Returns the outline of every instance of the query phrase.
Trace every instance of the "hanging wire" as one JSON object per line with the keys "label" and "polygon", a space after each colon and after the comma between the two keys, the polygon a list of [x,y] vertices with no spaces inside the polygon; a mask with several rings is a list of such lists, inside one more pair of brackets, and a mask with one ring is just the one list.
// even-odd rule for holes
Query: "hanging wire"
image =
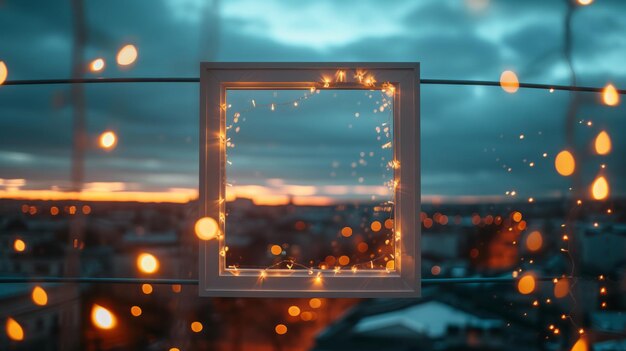
{"label": "hanging wire", "polygon": [[[177,279],[155,278],[131,278],[91,277],[56,277],[0,277],[0,284],[13,283],[70,283],[89,284],[93,283],[100,284],[135,284],[172,285],[176,284],[181,285],[198,285],[200,280],[194,279]],[[421,279],[421,284],[425,286],[432,285],[463,284],[511,284],[518,280],[512,277],[467,277],[465,278],[427,278]],[[534,280],[544,282],[551,282],[555,277],[538,277]],[[575,277],[579,280],[596,280],[596,277]],[[574,277],[561,277],[571,279]]]}
{"label": "hanging wire", "polygon": [[[157,77],[153,78],[143,77],[135,77],[131,78],[92,78],[70,79],[46,79],[24,80],[13,80],[5,81],[3,85],[7,86],[26,85],[44,85],[67,84],[88,84],[111,83],[199,83],[201,79],[190,77]],[[533,83],[520,83],[518,87],[522,88],[547,90],[552,89],[562,91],[591,92],[601,93],[605,87],[573,86],[575,85],[556,85]],[[419,84],[428,85],[455,85],[478,86],[500,86],[500,82],[496,81],[476,80],[442,79],[421,79]],[[616,91],[621,95],[626,95],[626,89],[620,89]]]}

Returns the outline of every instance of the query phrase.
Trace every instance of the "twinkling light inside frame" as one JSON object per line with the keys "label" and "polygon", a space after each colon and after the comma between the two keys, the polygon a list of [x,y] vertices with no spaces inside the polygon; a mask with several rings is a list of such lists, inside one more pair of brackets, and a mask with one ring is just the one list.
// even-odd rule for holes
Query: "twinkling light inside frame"
{"label": "twinkling light inside frame", "polygon": [[[251,64],[247,63],[225,64],[202,64],[201,75],[201,155],[200,208],[201,214],[218,219],[220,231],[215,239],[201,244],[200,275],[200,294],[206,296],[281,296],[290,297],[313,296],[347,296],[362,297],[393,296],[402,297],[419,295],[419,227],[416,223],[415,213],[419,213],[419,141],[419,65],[415,63],[337,64]],[[291,260],[283,261],[262,269],[242,269],[226,266],[225,224],[226,156],[226,114],[229,109],[225,91],[235,89],[260,90],[341,90],[377,90],[393,99],[393,163],[394,241],[394,267],[379,270],[361,269],[355,266],[342,270],[313,268]],[[399,127],[401,119],[408,128],[402,133]],[[280,264],[286,264],[289,269],[274,269]],[[414,181],[405,183],[400,182],[401,176]],[[403,153],[407,163],[407,170],[403,170]],[[262,107],[252,100],[253,108]],[[299,101],[287,102],[297,107]]]}

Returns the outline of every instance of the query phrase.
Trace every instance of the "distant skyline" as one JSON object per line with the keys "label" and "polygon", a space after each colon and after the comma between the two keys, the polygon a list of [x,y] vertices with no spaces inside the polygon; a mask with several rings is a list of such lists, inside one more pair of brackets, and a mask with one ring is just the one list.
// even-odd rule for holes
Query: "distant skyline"
{"label": "distant skyline", "polygon": [[[318,1],[299,4],[282,1],[176,1],[126,2],[85,2],[86,31],[85,65],[97,58],[104,58],[106,68],[97,74],[87,72],[86,77],[198,77],[200,61],[420,61],[423,78],[498,80],[502,70],[514,70],[522,82],[569,84],[571,79],[564,52],[566,2],[450,1],[348,1],[344,2]],[[565,117],[570,99],[570,93],[522,89],[511,95],[496,87],[422,85],[421,94],[422,195],[426,199],[508,199],[513,190],[519,199],[561,196],[570,192],[573,180],[559,176],[553,168],[554,155],[565,147]],[[86,161],[86,194],[96,197],[137,196],[184,200],[196,197],[198,185],[198,88],[196,84],[85,84],[89,146]],[[69,188],[72,120],[70,85],[41,86],[0,86],[0,197],[13,197],[17,189],[25,197],[64,196],[57,190]],[[6,63],[10,79],[70,78],[72,43],[72,10],[69,4],[5,1],[0,6],[0,29],[5,35],[0,44],[0,59]],[[621,63],[626,55],[626,25],[620,15],[626,12],[626,3],[619,1],[594,1],[590,6],[576,7],[572,19],[572,57],[578,85],[603,86],[611,81],[619,88],[626,88],[626,67]],[[580,154],[581,185],[587,187],[601,171],[608,177],[612,196],[626,195],[626,166],[621,157],[626,145],[624,122],[626,104],[611,108],[601,105],[597,94],[581,93],[575,132]],[[613,152],[607,157],[594,156],[591,147],[594,136],[606,129],[613,140]],[[114,60],[118,50],[127,43],[137,46],[138,59],[130,68],[120,68]],[[116,149],[108,152],[97,148],[97,136],[105,130],[114,130],[119,139]],[[310,136],[323,138],[324,130]]]}

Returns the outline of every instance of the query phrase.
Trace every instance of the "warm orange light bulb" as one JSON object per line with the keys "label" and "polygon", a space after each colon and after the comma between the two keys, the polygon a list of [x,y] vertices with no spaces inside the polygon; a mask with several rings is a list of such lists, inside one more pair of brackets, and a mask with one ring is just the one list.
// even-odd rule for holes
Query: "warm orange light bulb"
{"label": "warm orange light bulb", "polygon": [[24,331],[21,325],[14,319],[10,317],[7,319],[6,326],[6,333],[9,338],[10,339],[14,341],[20,341],[24,340],[25,334],[24,336]]}
{"label": "warm orange light bulb", "polygon": [[557,298],[562,298],[566,297],[569,293],[569,287],[570,289],[569,281],[566,279],[561,279],[557,281],[557,282],[554,286],[553,293],[554,291],[554,296]]}
{"label": "warm orange light bulb", "polygon": [[607,198],[609,194],[609,185],[605,177],[603,176],[598,176],[592,185],[591,192],[592,195],[595,200],[602,200]]}
{"label": "warm orange light bulb", "polygon": [[575,170],[575,161],[574,157],[571,152],[567,150],[563,150],[556,155],[555,162],[555,167],[558,173],[563,176],[569,176],[573,174]]}
{"label": "warm orange light bulb", "polygon": [[505,92],[510,93],[516,93],[519,88],[519,83],[517,75],[513,72],[513,71],[507,70],[501,73],[500,82],[501,87]]}
{"label": "warm orange light bulb", "polygon": [[278,245],[272,245],[270,251],[272,254],[276,256],[281,254],[282,252],[282,247]]}
{"label": "warm orange light bulb", "polygon": [[199,239],[207,241],[216,237],[219,231],[219,227],[217,221],[210,217],[203,217],[196,222],[194,227],[196,235]]}
{"label": "warm orange light bulb", "polygon": [[277,326],[276,324],[275,330],[276,334],[281,335],[283,335],[287,333],[287,327],[283,324],[278,324]]}
{"label": "warm orange light bulb", "polygon": [[586,340],[582,335],[578,340],[573,346],[571,350],[572,351],[588,351],[589,349],[588,344]]}
{"label": "warm orange light bulb", "polygon": [[519,279],[518,284],[518,291],[522,294],[526,295],[532,293],[535,289],[536,284],[534,276],[530,274],[526,274]]}
{"label": "warm orange light bulb", "polygon": [[32,292],[31,296],[34,303],[40,306],[44,306],[46,305],[48,301],[48,297],[46,292],[43,288],[39,286],[35,286]]}
{"label": "warm orange light bulb", "polygon": [[601,131],[597,136],[595,139],[595,143],[594,144],[596,153],[600,155],[606,155],[610,153],[612,147],[612,143],[609,134],[605,131]]}
{"label": "warm orange light bulb", "polygon": [[141,253],[137,258],[137,266],[140,271],[146,273],[150,274],[154,273],[158,270],[159,266],[159,262],[157,258],[153,255],[148,253]]}
{"label": "warm orange light bulb", "polygon": [[542,248],[543,241],[541,233],[538,231],[534,231],[530,233],[526,239],[526,244],[527,248],[531,251],[537,251]]}
{"label": "warm orange light bulb", "polygon": [[92,322],[96,327],[100,329],[109,330],[115,327],[117,323],[117,320],[113,313],[104,307],[97,304],[94,304],[91,311],[91,316]]}
{"label": "warm orange light bulb", "polygon": [[135,317],[137,317],[141,315],[142,313],[142,309],[138,306],[132,306],[130,310],[132,315]]}
{"label": "warm orange light bulb", "polygon": [[101,134],[99,138],[99,143],[102,148],[108,150],[112,149],[116,146],[117,142],[117,138],[116,134],[112,131],[106,131]]}
{"label": "warm orange light bulb", "polygon": [[313,298],[309,300],[309,306],[312,308],[316,308],[314,309],[321,307],[322,303],[322,301],[318,298]]}
{"label": "warm orange light bulb", "polygon": [[373,221],[370,226],[371,230],[375,232],[377,232],[381,230],[382,226],[382,224],[378,221]]}
{"label": "warm orange light bulb", "polygon": [[301,311],[299,307],[297,306],[290,306],[288,309],[288,314],[291,316],[295,317],[299,315],[300,315]]}
{"label": "warm orange light bulb", "polygon": [[117,63],[122,66],[125,66],[133,64],[136,61],[138,54],[137,48],[134,45],[130,44],[126,45],[120,49],[117,55]]}
{"label": "warm orange light bulb", "polygon": [[202,331],[203,330],[203,326],[201,322],[195,321],[191,323],[191,330],[196,333],[198,333]]}
{"label": "warm orange light bulb", "polygon": [[21,252],[25,251],[26,247],[26,243],[22,240],[20,239],[16,239],[14,242],[14,250],[17,252]]}
{"label": "warm orange light bulb", "polygon": [[617,106],[620,102],[620,97],[616,89],[611,83],[607,84],[603,90],[602,95],[602,99],[604,103],[605,104],[609,106]]}
{"label": "warm orange light bulb", "polygon": [[142,286],[141,288],[143,293],[147,295],[151,294],[153,292],[153,288],[152,285],[148,284],[142,284]]}
{"label": "warm orange light bulb", "polygon": [[89,69],[93,72],[98,72],[103,70],[105,66],[105,62],[102,58],[98,58],[94,60],[89,64]]}
{"label": "warm orange light bulb", "polygon": [[345,237],[349,237],[351,236],[353,232],[351,227],[347,227],[347,226],[341,229],[341,235]]}

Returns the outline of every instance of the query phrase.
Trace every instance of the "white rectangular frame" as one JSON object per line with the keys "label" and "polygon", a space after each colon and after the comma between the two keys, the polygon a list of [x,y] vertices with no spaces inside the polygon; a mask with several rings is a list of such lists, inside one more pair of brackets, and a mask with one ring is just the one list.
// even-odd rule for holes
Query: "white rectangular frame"
{"label": "white rectangular frame", "polygon": [[[419,63],[227,63],[212,63],[203,62],[200,66],[200,158],[199,217],[212,217],[219,222],[220,234],[217,239],[200,242],[199,271],[199,296],[244,297],[419,297],[421,293],[420,226],[419,220],[420,206],[420,120]],[[293,270],[281,269],[239,269],[235,271],[226,268],[225,257],[220,254],[225,242],[225,233],[226,107],[226,89],[233,89],[338,89],[381,89],[383,82],[392,84],[395,88],[393,120],[393,153],[398,165],[394,173],[395,190],[394,229],[396,233],[395,252],[395,271],[381,270],[341,271],[337,273],[330,269]],[[323,81],[321,77],[334,77],[340,70],[345,72],[343,81]],[[366,84],[355,72],[365,72],[366,76],[375,78],[376,83]]]}

